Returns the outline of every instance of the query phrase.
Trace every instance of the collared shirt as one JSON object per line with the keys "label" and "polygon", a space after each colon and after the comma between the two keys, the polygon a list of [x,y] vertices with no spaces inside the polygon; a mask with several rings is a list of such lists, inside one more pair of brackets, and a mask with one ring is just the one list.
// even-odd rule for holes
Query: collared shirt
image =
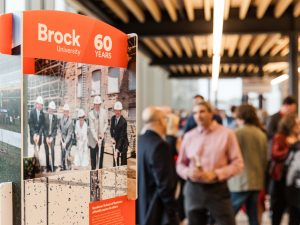
{"label": "collared shirt", "polygon": [[49,114],[49,135],[51,135],[52,131],[52,121],[53,115],[51,114]]}
{"label": "collared shirt", "polygon": [[187,174],[188,174],[189,167],[195,167],[195,161],[200,161],[203,171],[214,171],[217,175],[220,181],[226,180],[232,176],[238,173],[242,170],[244,165],[240,149],[235,135],[233,131],[218,124],[217,122],[213,121],[209,128],[205,129],[198,126],[187,133],[184,137],[178,159],[177,164],[177,173],[184,179],[188,178]]}
{"label": "collared shirt", "polygon": [[38,110],[36,110],[37,114],[37,119],[38,123],[39,121],[40,117],[39,119],[40,115],[40,111]]}
{"label": "collared shirt", "polygon": [[117,125],[120,118],[121,117],[116,117],[115,120],[115,127]]}

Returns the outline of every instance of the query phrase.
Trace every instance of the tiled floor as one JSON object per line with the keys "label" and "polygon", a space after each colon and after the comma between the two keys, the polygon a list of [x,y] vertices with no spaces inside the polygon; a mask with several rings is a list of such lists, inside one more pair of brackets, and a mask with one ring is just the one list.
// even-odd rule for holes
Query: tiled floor
{"label": "tiled floor", "polygon": [[[246,214],[240,211],[236,217],[236,220],[237,224],[235,225],[249,225],[248,220]],[[266,211],[263,215],[262,225],[271,225],[270,217],[269,215],[269,211]],[[282,222],[281,225],[287,225],[288,223],[288,216],[285,214]],[[185,221],[180,225],[186,225],[188,224],[187,221]]]}
{"label": "tiled floor", "polygon": [[[249,224],[248,221],[246,214],[242,212],[239,212],[239,213],[236,218],[237,220],[237,225],[247,225]],[[263,214],[262,225],[271,225],[270,217],[269,212],[270,211],[267,211]],[[285,214],[283,219],[281,225],[287,225],[288,223],[288,216],[289,215]]]}

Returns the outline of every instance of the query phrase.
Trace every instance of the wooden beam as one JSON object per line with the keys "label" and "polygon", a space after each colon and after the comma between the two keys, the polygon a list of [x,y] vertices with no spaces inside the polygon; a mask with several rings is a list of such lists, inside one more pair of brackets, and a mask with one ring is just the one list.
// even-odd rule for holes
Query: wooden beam
{"label": "wooden beam", "polygon": [[155,0],[142,0],[144,4],[156,22],[161,22],[161,12],[159,7]]}
{"label": "wooden beam", "polygon": [[224,50],[227,46],[226,47],[227,43],[227,36],[225,35],[222,36],[222,40],[220,54],[222,57],[224,54]]}
{"label": "wooden beam", "polygon": [[[272,56],[266,55],[262,57],[258,54],[254,55],[256,56],[251,56],[245,55],[241,57],[237,54],[231,57],[227,56],[225,56],[221,57],[221,64],[258,64],[256,65],[264,64],[272,62],[284,62],[288,61],[288,57],[284,56]],[[180,59],[179,57],[167,58],[168,57],[160,58],[154,58],[150,63],[150,65],[164,66],[175,65],[200,64],[210,64],[212,63],[212,59],[213,58],[204,56],[202,57],[194,56],[190,58],[184,55]]]}
{"label": "wooden beam", "polygon": [[170,69],[173,73],[177,73],[177,67],[174,65],[173,65],[169,67]]}
{"label": "wooden beam", "polygon": [[261,0],[257,1],[257,6],[256,17],[259,19],[261,19],[264,15],[272,0]]}
{"label": "wooden beam", "polygon": [[239,56],[243,56],[249,45],[252,39],[252,35],[241,35],[238,45],[238,52]]}
{"label": "wooden beam", "polygon": [[288,55],[289,51],[289,48],[287,47],[283,49],[280,54],[281,56],[285,56]]}
{"label": "wooden beam", "polygon": [[238,65],[237,64],[233,64],[232,63],[231,68],[232,73],[236,73],[237,69],[238,69]]}
{"label": "wooden beam", "polygon": [[250,48],[249,55],[251,56],[255,55],[255,54],[260,47],[263,43],[266,40],[267,36],[266,34],[259,34],[261,35],[257,35],[256,38],[255,36],[250,46]]}
{"label": "wooden beam", "polygon": [[231,35],[226,37],[229,38],[230,36],[230,42],[231,44],[228,50],[228,54],[230,57],[234,55],[237,45],[239,39],[239,35]]}
{"label": "wooden beam", "polygon": [[200,36],[194,36],[193,39],[196,52],[196,53],[198,57],[202,57],[203,56],[202,45],[202,39],[204,39]]}
{"label": "wooden beam", "polygon": [[298,1],[295,5],[293,11],[293,15],[294,17],[298,17],[300,14],[300,1]]}
{"label": "wooden beam", "polygon": [[253,64],[249,64],[251,65],[248,65],[246,70],[248,73],[252,72],[255,66]]}
{"label": "wooden beam", "polygon": [[230,8],[230,0],[225,0],[224,16],[224,20],[228,20],[229,16]]}
{"label": "wooden beam", "polygon": [[263,56],[271,49],[281,36],[280,34],[275,34],[270,36],[269,36],[262,47],[261,46],[260,52],[259,52],[261,56]]}
{"label": "wooden beam", "polygon": [[184,0],[184,3],[186,11],[188,18],[189,21],[194,21],[195,17],[194,7],[193,2],[192,0]]}
{"label": "wooden beam", "polygon": [[156,43],[168,57],[173,57],[173,54],[171,50],[163,38],[156,38],[154,39]]}
{"label": "wooden beam", "polygon": [[240,73],[244,72],[244,71],[246,67],[246,65],[245,64],[241,64],[238,69],[238,70]]}
{"label": "wooden beam", "polygon": [[207,53],[208,57],[212,57],[212,49],[213,51],[212,46],[212,35],[208,35],[206,38]]}
{"label": "wooden beam", "polygon": [[271,52],[270,53],[271,56],[275,56],[277,54],[284,48],[288,45],[289,41],[288,37],[284,37],[283,39],[279,40],[280,42],[272,48]]}
{"label": "wooden beam", "polygon": [[176,22],[178,19],[176,9],[176,5],[175,7],[171,0],[163,0],[164,5],[172,21],[172,22]]}
{"label": "wooden beam", "polygon": [[[126,33],[130,33],[137,32],[139,35],[139,37],[154,37],[161,36],[159,37],[174,36],[183,36],[206,35],[212,34],[213,30],[213,21],[206,21],[203,19],[197,17],[194,21],[183,20],[179,20],[176,22],[165,20],[160,23],[156,23],[156,22],[152,20],[148,20],[143,24],[136,21],[131,21],[127,24],[116,24],[115,26],[119,29]],[[223,30],[223,34],[264,34],[283,33],[281,34],[289,33],[293,31],[297,31],[300,32],[300,17],[295,18],[287,13],[277,19],[271,14],[267,11],[266,15],[261,19],[259,20],[255,17],[247,16],[243,21],[238,18],[230,18],[224,22]],[[232,14],[239,13],[234,10],[236,9],[231,9]],[[251,10],[251,15],[254,11],[255,14],[255,9]]]}
{"label": "wooden beam", "polygon": [[274,16],[277,18],[281,17],[282,15],[288,7],[293,1],[294,0],[278,0],[278,1],[275,7],[274,12]]}
{"label": "wooden beam", "polygon": [[206,21],[210,21],[211,19],[211,4],[210,0],[204,0],[204,17]]}
{"label": "wooden beam", "polygon": [[224,73],[228,73],[230,68],[230,65],[229,64],[225,64],[224,63],[223,68]]}
{"label": "wooden beam", "polygon": [[212,65],[207,65],[208,70],[209,74],[212,74]]}
{"label": "wooden beam", "polygon": [[144,23],[145,21],[145,16],[142,10],[135,0],[122,0],[122,1],[124,4],[128,9],[136,18],[140,23]]}
{"label": "wooden beam", "polygon": [[240,1],[240,6],[239,17],[241,20],[245,19],[246,16],[251,2],[251,0],[242,0],[244,1]]}
{"label": "wooden beam", "polygon": [[161,51],[153,41],[149,38],[146,38],[142,39],[143,43],[158,57],[161,58],[163,57],[163,53]]}
{"label": "wooden beam", "polygon": [[128,14],[124,8],[114,0],[103,0],[104,4],[108,6],[116,15],[118,17],[125,23],[128,23],[129,22],[129,18]]}
{"label": "wooden beam", "polygon": [[188,73],[192,73],[192,66],[190,65],[186,65],[185,68]]}
{"label": "wooden beam", "polygon": [[190,41],[187,37],[180,37],[179,39],[182,45],[184,50],[185,50],[187,56],[190,58],[192,57],[192,47]]}
{"label": "wooden beam", "polygon": [[178,57],[182,57],[182,49],[179,43],[175,37],[170,37],[167,39],[171,47],[174,51]]}
{"label": "wooden beam", "polygon": [[193,65],[193,69],[196,74],[200,72],[200,68],[199,65]]}
{"label": "wooden beam", "polygon": [[185,70],[183,65],[180,65],[177,67],[180,72],[181,73],[185,73]]}
{"label": "wooden beam", "polygon": [[206,65],[200,65],[200,69],[202,73],[206,73],[207,72],[207,68]]}
{"label": "wooden beam", "polygon": [[[173,73],[169,74],[169,78],[176,78],[181,79],[181,78],[185,79],[198,78],[211,78],[211,74],[209,73],[204,73],[200,72],[202,73],[190,73],[192,74],[184,73]],[[251,78],[256,77],[261,77],[261,75],[260,73],[256,73],[253,69],[253,72],[249,73],[245,72],[245,71],[241,73],[236,73],[230,72],[228,73],[220,72],[220,78],[224,79],[225,78],[235,78],[239,77],[243,78],[247,77]],[[276,77],[282,74],[283,73],[278,73],[274,72],[270,73],[262,74],[265,75],[268,77]]]}

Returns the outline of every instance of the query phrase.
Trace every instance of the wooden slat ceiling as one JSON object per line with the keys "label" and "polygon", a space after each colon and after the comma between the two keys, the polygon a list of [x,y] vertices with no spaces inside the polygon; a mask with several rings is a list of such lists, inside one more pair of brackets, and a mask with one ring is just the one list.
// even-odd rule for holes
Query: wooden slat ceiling
{"label": "wooden slat ceiling", "polygon": [[[288,67],[287,60],[287,56],[289,52],[289,40],[287,32],[234,32],[223,34],[222,44],[220,72],[222,76],[238,76],[242,77],[246,74],[251,75],[277,75],[281,73],[287,72]],[[198,21],[202,21],[211,22],[213,18],[213,0],[80,0],[82,4],[94,11],[96,9],[110,19],[113,26],[136,24],[145,24],[145,30],[149,22],[159,24],[176,23],[182,21],[186,21],[192,24]],[[211,61],[209,61],[212,57],[212,34],[203,34],[194,32],[184,35],[173,34],[165,35],[141,35],[140,42],[144,49],[152,59],[152,64],[161,66],[168,70],[171,74],[182,74],[188,77],[193,76],[209,76],[211,73]],[[288,18],[298,18],[300,15],[300,0],[225,0],[225,6],[224,21],[229,23],[233,19],[241,21],[246,21],[254,18],[258,24],[266,17],[271,18],[275,21],[288,15]],[[133,31],[139,35],[139,30]],[[276,28],[277,24],[272,24]],[[183,27],[178,27],[179,31]],[[300,40],[298,46],[300,46]]]}

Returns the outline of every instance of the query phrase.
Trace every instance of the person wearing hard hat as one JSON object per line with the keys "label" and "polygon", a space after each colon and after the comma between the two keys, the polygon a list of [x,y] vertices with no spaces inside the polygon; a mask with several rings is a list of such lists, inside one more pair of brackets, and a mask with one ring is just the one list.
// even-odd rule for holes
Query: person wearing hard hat
{"label": "person wearing hard hat", "polygon": [[114,110],[115,114],[111,119],[111,123],[110,132],[111,136],[113,139],[113,143],[115,147],[115,154],[117,154],[117,160],[116,165],[118,166],[123,165],[127,165],[127,153],[129,142],[128,143],[127,126],[127,122],[125,118],[121,115],[123,108],[123,107],[121,102],[117,101],[114,105]]}
{"label": "person wearing hard hat", "polygon": [[[54,113],[56,109],[55,101],[51,101],[48,106],[48,112],[45,116],[45,120],[43,129],[44,139],[45,154],[46,162],[46,168],[47,172],[54,172],[54,164],[55,160],[54,159],[55,155],[54,153],[55,139],[57,134],[58,122],[57,116]],[[51,157],[51,161],[49,164],[49,150],[50,150]]]}
{"label": "person wearing hard hat", "polygon": [[[34,147],[34,155],[36,158],[37,162],[37,166],[39,166],[38,163],[39,162],[38,149],[40,148],[42,141],[42,135],[45,118],[43,111],[43,107],[44,103],[42,96],[38,96],[35,102],[35,107],[30,111],[28,123],[29,124],[30,136],[30,143],[35,146]],[[41,168],[37,168],[37,172],[39,169]]]}
{"label": "person wearing hard hat", "polygon": [[[102,100],[100,96],[95,96],[93,102],[94,106],[93,110],[89,112],[88,116],[90,129],[90,132],[88,136],[88,143],[90,150],[91,164],[92,170],[96,169],[96,167],[103,168],[104,149],[105,143],[105,136],[108,126],[108,119],[107,112],[102,106],[101,108],[102,102]],[[100,151],[100,156],[99,153],[99,149]]]}
{"label": "person wearing hard hat", "polygon": [[77,151],[75,155],[75,165],[81,167],[87,167],[89,164],[89,156],[87,138],[87,128],[88,130],[87,124],[85,121],[85,113],[83,109],[80,109],[78,112],[78,120],[76,121],[75,130],[76,137],[77,141]]}
{"label": "person wearing hard hat", "polygon": [[60,122],[59,126],[61,133],[61,170],[71,169],[68,164],[66,166],[66,152],[68,156],[70,153],[72,145],[72,136],[74,128],[73,127],[73,122],[71,118],[70,117],[70,108],[68,104],[65,104],[63,108],[63,117]]}

